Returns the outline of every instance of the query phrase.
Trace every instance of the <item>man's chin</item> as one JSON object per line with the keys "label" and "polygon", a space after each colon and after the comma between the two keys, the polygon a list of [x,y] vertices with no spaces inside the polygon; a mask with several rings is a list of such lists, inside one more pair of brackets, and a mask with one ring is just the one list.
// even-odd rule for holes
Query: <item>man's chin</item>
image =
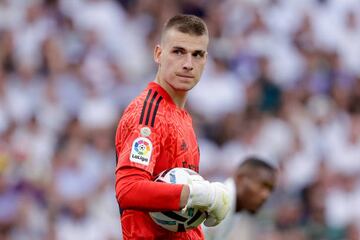
{"label": "man's chin", "polygon": [[260,209],[263,204],[259,204],[259,205],[252,209],[248,209],[248,212],[253,215],[254,214],[256,214]]}
{"label": "man's chin", "polygon": [[248,209],[248,213],[252,215],[255,215],[258,211],[258,209],[252,210],[254,209],[250,209],[249,211]]}
{"label": "man's chin", "polygon": [[189,85],[185,84],[181,84],[183,85],[179,85],[175,87],[174,86],[174,90],[178,91],[179,92],[186,92],[192,89],[194,86]]}

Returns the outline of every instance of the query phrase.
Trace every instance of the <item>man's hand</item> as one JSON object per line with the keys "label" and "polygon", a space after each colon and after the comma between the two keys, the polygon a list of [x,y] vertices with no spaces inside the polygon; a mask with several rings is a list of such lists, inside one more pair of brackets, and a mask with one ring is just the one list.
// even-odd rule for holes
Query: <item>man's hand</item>
{"label": "man's hand", "polygon": [[206,226],[214,226],[221,222],[225,217],[229,211],[230,207],[230,198],[229,193],[225,185],[221,183],[217,182],[211,183],[205,180],[200,176],[191,176],[188,184],[190,191],[189,199],[185,208],[194,207],[207,211],[209,215],[209,220],[205,221]]}
{"label": "man's hand", "polygon": [[215,190],[215,195],[214,200],[212,204],[208,209],[209,217],[205,220],[204,224],[209,227],[218,225],[226,216],[228,213],[230,209],[230,198],[228,190],[224,184],[217,182],[213,182],[215,183],[211,183],[212,186]]}

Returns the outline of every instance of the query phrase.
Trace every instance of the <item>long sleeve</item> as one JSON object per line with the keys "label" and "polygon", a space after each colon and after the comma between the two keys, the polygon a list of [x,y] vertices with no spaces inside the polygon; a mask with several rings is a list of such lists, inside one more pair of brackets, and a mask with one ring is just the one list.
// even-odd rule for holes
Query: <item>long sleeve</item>
{"label": "long sleeve", "polygon": [[140,169],[126,167],[128,168],[119,168],[116,173],[116,197],[119,204],[122,209],[131,209],[145,211],[178,211],[180,204],[180,198],[183,185],[177,184],[170,184],[153,182],[149,173]]}

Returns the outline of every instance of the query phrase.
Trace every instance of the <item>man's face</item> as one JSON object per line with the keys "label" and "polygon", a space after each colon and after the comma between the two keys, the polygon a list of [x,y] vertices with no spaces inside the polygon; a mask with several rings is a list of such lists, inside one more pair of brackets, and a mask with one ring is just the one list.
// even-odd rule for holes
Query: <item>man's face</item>
{"label": "man's face", "polygon": [[193,88],[199,81],[205,65],[207,56],[208,35],[196,36],[180,32],[174,29],[170,29],[164,34],[161,45],[156,46],[154,53],[154,59],[159,65],[158,80],[171,88],[175,91],[187,91]]}
{"label": "man's face", "polygon": [[242,191],[238,191],[238,199],[241,199],[241,204],[243,209],[251,213],[256,213],[269,197],[273,191],[276,181],[276,177],[274,173],[265,169],[257,169],[254,173],[248,176],[243,176],[239,178],[237,184],[239,188],[242,188]]}

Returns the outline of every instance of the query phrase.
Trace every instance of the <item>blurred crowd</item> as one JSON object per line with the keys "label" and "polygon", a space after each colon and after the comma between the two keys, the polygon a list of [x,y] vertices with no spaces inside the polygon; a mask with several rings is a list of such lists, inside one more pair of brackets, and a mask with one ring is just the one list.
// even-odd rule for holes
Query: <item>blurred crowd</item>
{"label": "blurred crowd", "polygon": [[165,19],[177,13],[197,14],[207,22],[211,37],[208,62],[201,81],[189,95],[187,110],[192,114],[199,141],[201,154],[200,174],[211,180],[225,180],[244,157],[253,154],[260,155],[279,168],[280,173],[277,191],[255,220],[249,220],[246,227],[234,226],[245,239],[268,240],[359,240],[360,220],[360,15],[360,2],[356,0],[183,0],[176,1],[164,0],[0,0],[0,240],[110,240],[121,239],[119,212],[114,193],[114,172],[115,166],[114,135],[117,122],[124,108],[155,76],[156,66],[152,59],[152,53]]}

